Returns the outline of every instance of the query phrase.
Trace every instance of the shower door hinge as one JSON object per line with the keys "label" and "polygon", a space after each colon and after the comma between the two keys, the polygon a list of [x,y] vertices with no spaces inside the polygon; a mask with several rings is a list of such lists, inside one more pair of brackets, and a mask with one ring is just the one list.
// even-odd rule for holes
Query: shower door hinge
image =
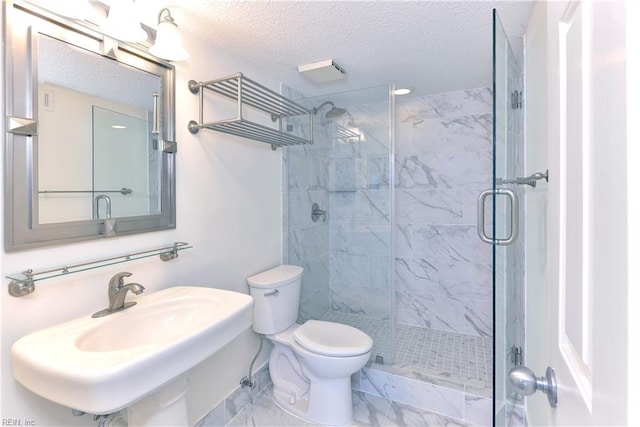
{"label": "shower door hinge", "polygon": [[514,366],[519,366],[523,364],[524,363],[524,359],[523,350],[521,346],[515,346],[515,345],[511,347],[511,360]]}
{"label": "shower door hinge", "polygon": [[517,90],[512,92],[511,97],[511,103],[512,109],[517,109],[522,108],[523,98],[523,96],[522,91],[517,91]]}

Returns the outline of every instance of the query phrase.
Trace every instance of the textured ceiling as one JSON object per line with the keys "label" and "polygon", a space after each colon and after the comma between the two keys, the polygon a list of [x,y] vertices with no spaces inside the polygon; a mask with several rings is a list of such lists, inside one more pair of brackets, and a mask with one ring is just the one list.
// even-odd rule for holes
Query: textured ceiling
{"label": "textured ceiling", "polygon": [[[136,0],[141,6],[156,10],[162,5],[169,5],[181,31],[189,31],[218,49],[252,64],[279,80],[309,96],[392,83],[413,86],[420,95],[491,85],[492,37],[492,8],[497,9],[516,55],[521,54],[521,42],[534,2],[525,1],[282,1]],[[297,65],[324,60],[332,57],[347,73],[348,79],[339,82],[320,84],[311,83],[297,72]]]}
{"label": "textured ceiling", "polygon": [[[152,26],[161,7],[169,7],[180,29],[204,40],[214,48],[243,61],[309,96],[393,83],[411,86],[421,95],[491,85],[492,37],[492,8],[497,9],[516,55],[521,55],[521,42],[534,2],[521,0],[501,1],[479,0],[462,1],[440,0],[406,1],[393,0],[335,1],[318,1],[160,0],[136,0],[136,4],[145,11],[143,21]],[[331,58],[346,71],[348,78],[339,82],[320,84],[312,83],[297,72],[298,65],[324,60]]]}

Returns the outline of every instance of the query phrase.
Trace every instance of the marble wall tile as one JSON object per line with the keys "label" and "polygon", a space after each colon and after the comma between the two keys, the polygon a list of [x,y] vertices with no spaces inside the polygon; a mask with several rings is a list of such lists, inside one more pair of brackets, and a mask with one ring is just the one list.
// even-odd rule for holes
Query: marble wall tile
{"label": "marble wall tile", "polygon": [[302,280],[299,315],[298,321],[302,323],[307,320],[321,318],[330,308],[329,275],[329,254],[327,253],[317,258],[305,261],[302,265],[304,269]]}
{"label": "marble wall tile", "polygon": [[465,309],[464,303],[453,298],[432,293],[426,292],[424,293],[400,291],[396,290],[396,318],[398,323],[429,328],[458,332],[464,332],[464,319],[461,315]]}
{"label": "marble wall tile", "polygon": [[446,153],[482,151],[492,151],[492,115],[483,115],[462,117],[451,119],[415,119],[412,123],[400,124],[400,135],[407,139],[403,141],[396,138],[396,157],[403,158],[418,154],[447,152]]}
{"label": "marble wall tile", "polygon": [[390,232],[390,226],[387,224],[367,224],[339,223],[334,221],[331,225],[330,236],[330,247],[332,252],[341,252],[356,255],[379,256],[386,256],[389,254],[391,237]]}
{"label": "marble wall tile", "polygon": [[387,152],[383,155],[370,155],[368,158],[368,164],[366,182],[366,188],[371,189],[382,189],[389,188],[390,183],[389,178],[389,157]]}
{"label": "marble wall tile", "polygon": [[390,289],[391,274],[390,274],[392,266],[390,260],[392,259],[388,256],[373,256],[369,258],[369,267],[368,286],[370,287],[384,289]]}
{"label": "marble wall tile", "polygon": [[492,265],[449,259],[438,261],[437,266],[439,274],[439,280],[442,287],[445,288],[448,295],[454,295],[463,299],[492,299]]}
{"label": "marble wall tile", "polygon": [[413,246],[413,224],[404,224],[396,222],[395,227],[395,238],[394,243],[395,255],[398,257],[414,257]]}
{"label": "marble wall tile", "polygon": [[464,393],[459,391],[395,375],[389,375],[384,372],[371,369],[364,369],[361,374],[361,387],[364,392],[418,408],[436,412],[454,418],[463,419]]}
{"label": "marble wall tile", "polygon": [[287,177],[286,188],[290,191],[306,191],[310,190],[312,186],[311,181],[311,174],[312,166],[315,162],[315,159],[305,158],[304,153],[289,151],[287,155]]}
{"label": "marble wall tile", "polygon": [[[418,325],[432,325],[460,332],[472,327],[475,333],[485,334],[485,326],[473,327],[486,324],[485,305],[468,301],[476,299],[486,301],[491,288],[486,268],[491,262],[491,248],[478,240],[476,232],[476,200],[480,190],[491,185],[492,99],[490,87],[424,97],[398,99],[396,107],[395,175],[395,252],[393,280],[402,297],[397,305],[397,320]],[[363,289],[383,289],[388,288],[390,237],[388,230],[390,203],[389,197],[388,118],[384,104],[349,107],[349,126],[357,126],[365,136],[359,144],[336,139],[332,128],[338,123],[320,118],[321,125],[314,128],[315,146],[291,147],[300,151],[287,150],[286,163],[298,162],[287,169],[289,176],[289,259],[303,261],[320,256],[326,247],[326,235],[310,221],[310,204],[314,201],[329,207],[329,226],[331,306],[346,311],[377,311],[382,304],[374,301],[373,308],[365,310],[355,296]],[[324,308],[328,289],[322,287],[318,294],[306,293],[305,313],[318,313]],[[487,222],[492,214],[487,210]],[[338,296],[348,299],[338,302]],[[314,298],[322,303],[311,303]]]}
{"label": "marble wall tile", "polygon": [[493,100],[492,90],[488,87],[483,88],[450,92],[446,93],[421,97],[401,98],[397,100],[396,115],[399,120],[403,121],[412,118],[445,118],[484,114],[492,114]]}
{"label": "marble wall tile", "polygon": [[490,399],[483,397],[466,394],[465,397],[465,409],[464,420],[479,426],[491,426],[493,422],[493,404],[492,399]]}
{"label": "marble wall tile", "polygon": [[365,255],[353,255],[348,253],[338,252],[332,252],[330,255],[330,281],[331,285],[368,286],[369,268],[369,257]]}
{"label": "marble wall tile", "polygon": [[493,314],[492,307],[493,303],[492,299],[464,299],[465,311],[465,326],[464,333],[469,335],[484,336],[492,336],[493,322]]}
{"label": "marble wall tile", "polygon": [[[485,334],[485,306],[466,302],[476,298],[486,300],[491,294],[491,253],[490,246],[479,241],[476,230],[477,200],[480,191],[492,186],[492,94],[490,88],[481,88],[419,98],[399,99],[396,109],[396,237],[395,241],[396,259],[395,288],[397,292],[397,322],[415,325],[426,325],[462,333],[473,325],[481,325],[473,334]],[[486,215],[487,221],[491,222],[491,212],[488,208]]]}
{"label": "marble wall tile", "polygon": [[287,211],[289,222],[289,230],[299,229],[307,227],[312,227],[318,224],[312,221],[311,214],[311,208],[314,202],[319,204],[319,206],[324,207],[329,206],[329,194],[325,191],[313,191],[309,192],[289,192],[288,197],[288,207]]}
{"label": "marble wall tile", "polygon": [[421,293],[437,293],[440,283],[439,272],[436,263],[424,258],[396,258],[395,263],[395,289],[399,291]]}
{"label": "marble wall tile", "polygon": [[491,263],[491,253],[490,246],[485,244],[478,239],[475,226],[458,225],[413,225],[413,253],[415,256],[424,257],[437,261],[457,261],[483,263]]}
{"label": "marble wall tile", "polygon": [[319,222],[318,225],[311,227],[307,227],[300,230],[300,243],[302,259],[306,260],[316,258],[321,255],[327,253],[329,250],[329,224]]}
{"label": "marble wall tile", "polygon": [[451,259],[443,251],[441,247],[441,238],[438,228],[432,225],[412,224],[410,225],[411,233],[411,238],[412,242],[411,253],[414,257],[418,257],[428,259],[433,263],[437,263],[438,259]]}
{"label": "marble wall tile", "polygon": [[383,427],[416,427],[418,426],[463,427],[470,425],[460,420],[417,408],[409,405],[405,405],[397,402],[392,402],[390,407],[387,413],[387,417]]}
{"label": "marble wall tile", "polygon": [[402,157],[397,157],[396,164],[396,188],[409,189],[417,188],[424,189],[437,189],[439,180],[438,177],[439,168],[438,157],[436,154],[419,154]]}
{"label": "marble wall tile", "polygon": [[526,418],[526,412],[522,406],[514,406],[513,410],[507,424],[510,427],[525,427],[529,425]]}
{"label": "marble wall tile", "polygon": [[476,188],[491,188],[492,182],[492,170],[493,156],[491,151],[476,151],[474,152],[450,153],[442,153],[438,154],[438,188],[442,189],[449,188],[462,189],[471,187]]}
{"label": "marble wall tile", "polygon": [[367,190],[369,191],[346,192],[334,192],[330,193],[331,207],[330,213],[333,221],[340,223],[357,223],[380,224],[388,224],[390,208],[389,191],[385,190]]}
{"label": "marble wall tile", "polygon": [[332,159],[330,164],[329,179],[329,187],[330,191],[354,191],[367,188],[367,163],[359,158],[340,158],[336,159]]}
{"label": "marble wall tile", "polygon": [[[492,182],[488,186],[482,187],[468,187],[461,190],[463,194],[463,218],[462,223],[475,226],[477,223],[477,216],[478,198],[481,192],[492,188]],[[485,202],[484,212],[485,210],[485,230],[487,235],[492,236],[492,215],[493,209],[492,198],[488,197]]]}
{"label": "marble wall tile", "polygon": [[486,244],[479,239],[477,235],[477,231],[475,226],[461,226],[435,225],[433,228],[438,237],[438,247],[440,250],[439,259],[445,259],[481,263],[487,264],[492,262],[492,257],[491,246]]}
{"label": "marble wall tile", "polygon": [[462,200],[462,192],[455,190],[427,190],[405,189],[396,189],[396,219],[398,223],[439,224],[456,224],[462,222],[463,209]]}
{"label": "marble wall tile", "polygon": [[287,258],[286,263],[294,265],[302,265],[303,261],[302,249],[301,244],[301,230],[297,229],[290,229],[287,234]]}
{"label": "marble wall tile", "polygon": [[332,284],[330,292],[331,294],[331,309],[340,312],[359,315],[370,318],[385,319],[389,319],[389,291],[385,289],[366,287],[349,287],[337,284]]}

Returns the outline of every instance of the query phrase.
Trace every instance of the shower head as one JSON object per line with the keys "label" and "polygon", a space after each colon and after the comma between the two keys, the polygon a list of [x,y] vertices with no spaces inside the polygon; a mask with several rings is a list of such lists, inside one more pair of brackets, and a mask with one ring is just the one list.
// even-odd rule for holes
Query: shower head
{"label": "shower head", "polygon": [[326,118],[331,119],[339,117],[345,114],[346,113],[346,109],[333,106],[325,115]]}
{"label": "shower head", "polygon": [[323,103],[318,107],[313,109],[314,116],[315,114],[316,116],[320,109],[321,109],[326,105],[330,105],[331,109],[325,114],[325,118],[330,119],[336,118],[341,116],[345,114],[346,113],[346,109],[338,107],[336,107],[334,103],[330,101],[327,101]]}

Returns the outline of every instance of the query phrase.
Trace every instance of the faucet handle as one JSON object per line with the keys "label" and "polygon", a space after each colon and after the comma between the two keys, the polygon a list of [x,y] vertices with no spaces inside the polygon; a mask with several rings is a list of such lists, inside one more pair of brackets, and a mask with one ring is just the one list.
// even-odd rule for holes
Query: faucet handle
{"label": "faucet handle", "polygon": [[124,278],[132,276],[132,273],[128,272],[121,272],[116,274],[110,279],[109,284],[109,288],[118,288],[123,286],[124,284]]}

